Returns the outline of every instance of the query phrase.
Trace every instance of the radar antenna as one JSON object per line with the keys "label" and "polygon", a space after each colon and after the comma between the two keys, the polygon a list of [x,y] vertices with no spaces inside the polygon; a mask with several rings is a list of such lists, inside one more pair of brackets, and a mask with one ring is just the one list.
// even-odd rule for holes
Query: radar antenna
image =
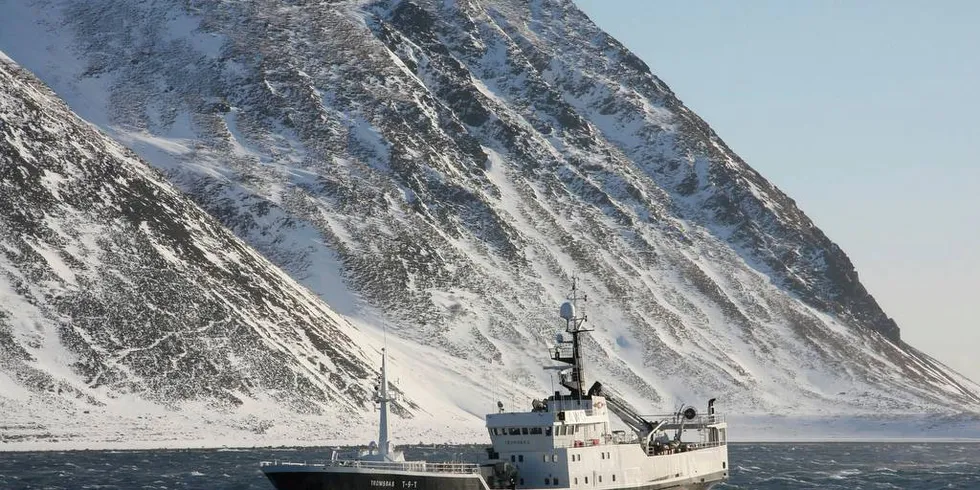
{"label": "radar antenna", "polygon": [[[560,317],[566,321],[565,331],[573,336],[571,342],[557,337],[558,342],[552,356],[553,360],[573,365],[570,370],[564,370],[560,372],[560,381],[563,386],[570,390],[576,398],[581,399],[585,396],[584,366],[581,353],[579,334],[595,330],[585,326],[588,317],[584,312],[584,306],[578,311],[579,302],[586,303],[587,295],[579,295],[577,287],[577,278],[573,277],[571,292],[560,308]],[[568,344],[571,344],[571,351],[567,350]]]}

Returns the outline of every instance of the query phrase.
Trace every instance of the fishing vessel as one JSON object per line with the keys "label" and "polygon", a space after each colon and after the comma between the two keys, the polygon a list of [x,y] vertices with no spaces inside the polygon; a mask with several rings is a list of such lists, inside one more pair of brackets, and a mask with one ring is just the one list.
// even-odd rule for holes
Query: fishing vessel
{"label": "fishing vessel", "polygon": [[[498,400],[496,413],[486,414],[486,426],[491,441],[486,460],[481,463],[406,461],[402,453],[392,448],[388,438],[387,405],[390,401],[387,384],[385,355],[382,356],[381,382],[375,398],[381,405],[379,442],[357,459],[334,459],[320,463],[262,462],[262,470],[278,490],[363,490],[379,488],[439,490],[536,489],[568,489],[705,490],[728,478],[727,424],[723,416],[715,411],[714,399],[709,400],[704,414],[692,406],[682,406],[676,412],[657,416],[643,415],[607,386],[597,381],[587,386],[580,337],[593,329],[586,326],[587,317],[577,306],[587,298],[578,296],[574,282],[571,295],[560,307],[560,316],[565,323],[565,334],[559,334],[550,358],[558,363],[560,383],[568,392],[557,391],[545,398],[533,401],[529,411],[506,411]],[[610,422],[610,413],[619,418],[631,431],[614,430]]]}

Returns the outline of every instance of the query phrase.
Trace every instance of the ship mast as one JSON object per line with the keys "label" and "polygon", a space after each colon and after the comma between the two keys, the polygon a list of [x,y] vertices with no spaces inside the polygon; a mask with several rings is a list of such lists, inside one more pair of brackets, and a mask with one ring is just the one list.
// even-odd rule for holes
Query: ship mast
{"label": "ship mast", "polygon": [[578,301],[587,302],[587,295],[578,296],[577,291],[577,279],[573,277],[572,290],[566,301],[560,306],[560,315],[566,322],[566,332],[572,335],[572,350],[570,358],[561,348],[561,344],[569,343],[561,339],[553,354],[552,359],[572,365],[570,378],[565,372],[561,373],[561,384],[571,391],[577,399],[582,399],[586,394],[585,390],[584,367],[580,345],[580,334],[594,330],[583,326],[587,320],[587,315],[577,311]]}
{"label": "ship mast", "polygon": [[376,389],[374,401],[380,403],[380,415],[378,447],[378,454],[385,460],[393,460],[393,456],[390,451],[390,447],[388,435],[388,402],[395,400],[389,396],[386,374],[386,350],[382,347],[382,363],[380,377],[380,386]]}

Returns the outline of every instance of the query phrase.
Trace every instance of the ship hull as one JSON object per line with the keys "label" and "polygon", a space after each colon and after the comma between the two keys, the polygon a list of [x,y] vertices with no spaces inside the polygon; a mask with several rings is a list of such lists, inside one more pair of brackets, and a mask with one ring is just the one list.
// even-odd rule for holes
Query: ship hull
{"label": "ship hull", "polygon": [[[456,475],[419,472],[379,472],[334,468],[289,467],[283,468],[270,467],[262,469],[277,490],[478,490],[488,490],[487,486],[482,478],[476,474]],[[726,479],[727,472],[684,480],[623,486],[579,486],[575,488],[603,490],[707,490]],[[563,490],[569,487],[547,487],[540,490]],[[523,490],[535,490],[519,487]]]}
{"label": "ship hull", "polygon": [[300,469],[288,468],[277,469],[273,467],[262,469],[277,490],[486,490],[487,487],[480,476],[476,474],[457,475],[426,472],[397,472],[344,470],[337,468],[304,468]]}

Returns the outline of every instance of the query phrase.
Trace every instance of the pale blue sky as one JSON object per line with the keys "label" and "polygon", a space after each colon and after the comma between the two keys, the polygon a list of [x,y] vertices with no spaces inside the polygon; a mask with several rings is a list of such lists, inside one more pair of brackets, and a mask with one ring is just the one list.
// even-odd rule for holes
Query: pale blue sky
{"label": "pale blue sky", "polygon": [[739,155],[792,198],[852,259],[864,284],[901,328],[903,339],[980,383],[980,172],[980,1],[720,1],[574,0],[600,26],[641,57],[686,105],[702,116]]}

